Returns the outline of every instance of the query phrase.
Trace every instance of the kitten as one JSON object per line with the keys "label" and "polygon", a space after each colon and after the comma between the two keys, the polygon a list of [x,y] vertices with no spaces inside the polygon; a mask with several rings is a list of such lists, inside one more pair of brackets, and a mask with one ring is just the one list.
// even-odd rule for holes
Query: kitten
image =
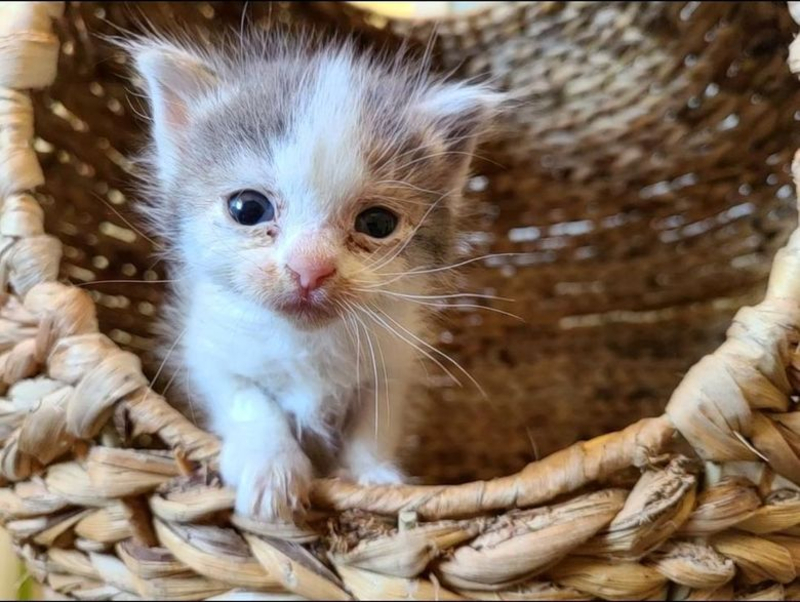
{"label": "kitten", "polygon": [[304,507],[313,476],[333,473],[368,484],[403,482],[394,454],[403,433],[403,406],[419,354],[428,355],[425,320],[432,293],[440,289],[455,247],[461,199],[471,152],[503,97],[486,86],[445,81],[430,74],[423,64],[357,51],[351,43],[255,37],[232,48],[205,49],[156,37],[126,43],[150,103],[153,142],[145,160],[151,182],[143,209],[150,226],[166,243],[175,286],[165,322],[172,336],[164,345],[177,369],[186,370],[188,392],[209,418],[209,427],[221,437],[220,475],[236,491],[236,511],[268,520],[293,520]]}

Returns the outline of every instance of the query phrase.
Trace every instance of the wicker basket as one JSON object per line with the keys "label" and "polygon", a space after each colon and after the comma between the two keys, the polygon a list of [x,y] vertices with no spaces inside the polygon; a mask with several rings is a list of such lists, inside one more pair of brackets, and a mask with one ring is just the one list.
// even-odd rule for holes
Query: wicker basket
{"label": "wicker basket", "polygon": [[[484,147],[468,192],[483,217],[475,222],[475,252],[521,253],[484,262],[468,275],[475,285],[514,298],[526,324],[465,309],[444,320],[439,344],[468,368],[489,391],[493,402],[434,380],[408,403],[421,404],[404,460],[424,484],[365,488],[330,479],[316,482],[308,525],[290,527],[256,523],[232,514],[232,493],[221,486],[215,471],[218,442],[167,405],[161,386],[151,384],[151,323],[162,293],[152,244],[128,223],[131,166],[124,157],[141,143],[142,122],[126,89],[126,64],[94,34],[134,30],[140,12],[154,24],[179,23],[207,37],[242,18],[242,3],[84,3],[30,3],[0,6],[0,220],[0,378],[7,395],[0,401],[0,517],[31,574],[55,597],[82,599],[436,599],[800,599],[800,412],[793,411],[800,388],[800,244],[789,165],[800,142],[800,89],[785,63],[794,28],[787,6],[776,3],[504,3],[440,23],[435,61],[464,75],[488,72],[523,101],[501,140]],[[426,41],[432,24],[387,20],[335,2],[247,4],[248,19],[264,24],[298,21],[325,30],[355,29],[365,42]],[[800,72],[800,45],[788,63]]]}

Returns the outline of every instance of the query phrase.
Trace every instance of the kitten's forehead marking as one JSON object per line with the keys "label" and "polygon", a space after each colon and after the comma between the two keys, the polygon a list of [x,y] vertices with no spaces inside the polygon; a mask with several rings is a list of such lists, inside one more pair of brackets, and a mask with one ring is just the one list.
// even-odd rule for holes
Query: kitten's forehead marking
{"label": "kitten's forehead marking", "polygon": [[365,172],[361,146],[360,125],[361,104],[357,69],[346,52],[323,58],[301,101],[287,135],[274,149],[274,166],[276,175],[291,211],[305,211],[304,218],[311,220],[326,215],[345,198],[353,193],[361,183]]}

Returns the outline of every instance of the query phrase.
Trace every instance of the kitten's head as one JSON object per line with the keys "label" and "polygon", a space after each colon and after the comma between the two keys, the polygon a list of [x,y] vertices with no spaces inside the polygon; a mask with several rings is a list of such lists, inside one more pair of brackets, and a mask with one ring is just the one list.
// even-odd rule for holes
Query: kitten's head
{"label": "kitten's head", "polygon": [[158,179],[146,211],[150,223],[172,247],[188,278],[207,278],[235,293],[301,323],[322,324],[353,306],[380,308],[426,291],[435,270],[451,259],[461,195],[473,146],[500,102],[500,95],[483,86],[445,82],[429,75],[420,65],[359,54],[348,44],[322,45],[258,39],[231,52],[196,49],[159,40],[128,44],[150,101],[153,141],[150,156],[151,174]]}

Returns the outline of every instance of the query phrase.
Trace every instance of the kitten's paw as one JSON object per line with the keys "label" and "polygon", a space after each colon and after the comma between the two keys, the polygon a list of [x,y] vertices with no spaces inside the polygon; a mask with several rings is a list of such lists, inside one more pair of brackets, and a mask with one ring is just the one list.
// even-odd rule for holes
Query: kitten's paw
{"label": "kitten's paw", "polygon": [[241,472],[241,477],[237,487],[235,509],[240,514],[270,522],[292,522],[302,514],[307,506],[313,475],[313,471],[310,461],[298,450],[293,453],[281,453],[265,458],[249,459]]}
{"label": "kitten's paw", "polygon": [[362,485],[387,485],[402,484],[406,482],[406,477],[397,467],[390,463],[378,463],[367,466],[363,466],[356,469],[342,469],[336,475],[345,479],[354,481]]}

